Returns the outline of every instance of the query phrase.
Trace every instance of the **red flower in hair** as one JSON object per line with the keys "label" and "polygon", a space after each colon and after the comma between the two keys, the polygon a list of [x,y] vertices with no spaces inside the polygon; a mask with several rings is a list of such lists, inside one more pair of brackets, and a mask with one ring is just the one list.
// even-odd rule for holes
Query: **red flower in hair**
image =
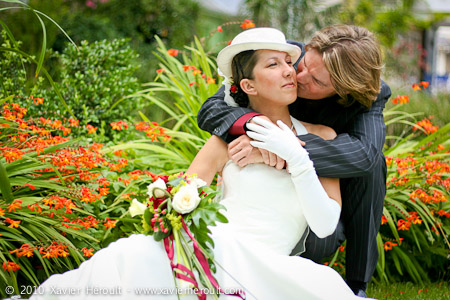
{"label": "red flower in hair", "polygon": [[232,85],[230,88],[231,93],[237,93],[238,89],[236,85]]}

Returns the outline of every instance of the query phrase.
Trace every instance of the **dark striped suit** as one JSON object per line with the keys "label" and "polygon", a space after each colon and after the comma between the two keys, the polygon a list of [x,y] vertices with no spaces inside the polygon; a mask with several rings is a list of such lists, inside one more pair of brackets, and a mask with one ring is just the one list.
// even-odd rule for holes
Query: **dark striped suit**
{"label": "dark striped suit", "polygon": [[[380,225],[386,188],[386,164],[382,150],[385,140],[385,127],[383,115],[383,109],[391,94],[389,86],[383,82],[380,93],[370,109],[366,109],[356,102],[348,107],[344,107],[337,103],[337,96],[319,100],[298,99],[290,107],[290,112],[295,118],[310,123],[327,125],[333,128],[338,135],[334,140],[326,141],[312,134],[298,136],[301,140],[305,141],[307,149],[319,176],[341,178],[341,190],[343,202],[341,221],[335,234],[323,239],[318,239],[311,231],[306,240],[306,251],[302,256],[318,261],[334,252],[343,240],[347,239],[346,260],[346,280],[353,289],[351,282],[368,282],[373,274],[377,263],[378,253],[376,238]],[[247,108],[231,108],[223,101],[224,95],[222,86],[218,92],[204,103],[198,115],[198,123],[200,128],[220,137],[228,142],[236,138],[228,133],[229,129],[238,118],[247,113],[253,111]],[[299,244],[293,254],[303,247]]]}

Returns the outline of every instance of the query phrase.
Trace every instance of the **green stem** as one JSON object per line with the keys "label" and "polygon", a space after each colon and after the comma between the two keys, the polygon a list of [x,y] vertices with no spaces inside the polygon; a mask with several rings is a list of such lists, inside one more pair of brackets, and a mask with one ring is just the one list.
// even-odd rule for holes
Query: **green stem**
{"label": "green stem", "polygon": [[[200,277],[202,277],[205,279],[203,280],[206,284],[206,287],[210,290],[208,291],[212,291],[216,290],[211,283],[203,269],[198,260],[199,259],[193,259],[193,264],[195,264],[195,268],[197,269],[200,274]],[[189,252],[189,254],[191,257],[195,255],[194,254],[188,246],[186,246],[184,250]],[[211,294],[209,295],[213,295],[214,299],[219,299],[216,293]],[[188,244],[187,243],[187,242],[182,235],[181,238],[182,238],[184,243],[183,246]]]}
{"label": "green stem", "polygon": [[[174,283],[176,289],[178,290],[178,286],[176,278],[176,271],[174,270],[172,270]],[[178,292],[176,293],[178,300],[181,300],[180,295]]]}
{"label": "green stem", "polygon": [[181,243],[180,236],[180,231],[178,230],[173,230],[173,233],[175,238],[177,255],[177,259],[181,257],[185,266],[190,270],[192,271],[192,269],[188,259]]}

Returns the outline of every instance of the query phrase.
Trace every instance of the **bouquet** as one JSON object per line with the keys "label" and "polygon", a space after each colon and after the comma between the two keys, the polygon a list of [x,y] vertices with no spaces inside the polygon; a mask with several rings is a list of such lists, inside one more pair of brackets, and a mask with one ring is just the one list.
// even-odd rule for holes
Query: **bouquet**
{"label": "bouquet", "polygon": [[209,234],[211,233],[207,226],[215,226],[217,222],[228,223],[227,219],[219,210],[225,208],[214,199],[217,192],[196,176],[188,176],[181,173],[176,175],[159,175],[148,187],[147,193],[149,197],[145,203],[141,203],[137,199],[133,199],[129,209],[131,217],[142,216],[142,233],[152,235],[156,241],[163,241],[165,249],[170,261],[174,276],[178,279],[177,288],[179,283],[182,289],[192,288],[200,299],[207,299],[202,289],[208,289],[208,293],[218,298],[218,293],[223,293],[212,274],[216,269],[213,258],[213,251],[214,243]]}

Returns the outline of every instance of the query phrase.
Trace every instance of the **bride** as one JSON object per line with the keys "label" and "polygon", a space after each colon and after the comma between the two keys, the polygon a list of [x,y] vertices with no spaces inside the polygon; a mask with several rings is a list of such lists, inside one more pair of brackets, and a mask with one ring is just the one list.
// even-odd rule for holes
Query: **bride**
{"label": "bride", "polygon": [[[295,71],[292,65],[299,57],[301,50],[297,47],[286,43],[283,33],[273,28],[256,28],[242,32],[233,39],[232,43],[219,53],[217,60],[220,71],[228,78],[232,78],[235,84],[229,92],[235,105],[248,106],[263,114],[279,126],[257,117],[253,120],[260,125],[249,124],[253,145],[275,153],[287,162],[288,170],[278,170],[263,164],[253,164],[241,168],[229,160],[226,143],[213,135],[199,152],[186,173],[196,175],[210,184],[217,172],[222,174],[224,189],[222,204],[226,207],[226,215],[230,223],[221,223],[211,229],[215,245],[214,256],[218,266],[215,276],[224,292],[243,290],[249,299],[357,299],[338,273],[329,267],[317,264],[302,257],[289,255],[308,226],[321,238],[333,233],[340,215],[341,205],[339,181],[331,179],[319,179],[305,149],[301,145],[295,135],[306,133],[304,124],[289,116],[288,105],[296,100],[297,92]],[[112,243],[97,253],[77,269],[52,276],[41,285],[30,299],[108,299],[112,298],[131,299],[177,299],[170,263],[162,243],[154,241],[153,236],[133,235]],[[196,295],[184,295],[181,299],[197,299]],[[229,296],[221,295],[220,299],[236,299]],[[314,125],[306,125],[311,130],[315,130]]]}

